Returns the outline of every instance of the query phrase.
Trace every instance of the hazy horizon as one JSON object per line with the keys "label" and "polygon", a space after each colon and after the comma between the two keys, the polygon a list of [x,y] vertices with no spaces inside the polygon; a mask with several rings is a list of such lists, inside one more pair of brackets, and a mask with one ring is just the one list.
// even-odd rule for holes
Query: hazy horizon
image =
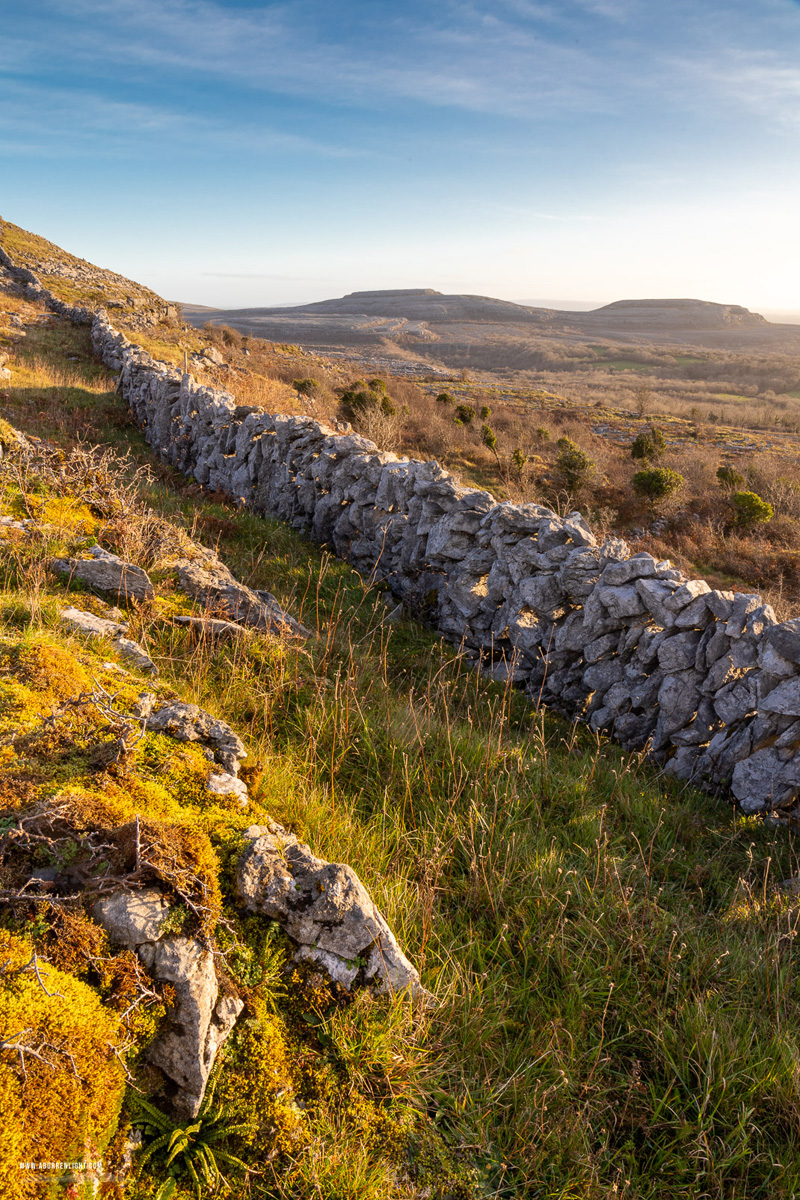
{"label": "hazy horizon", "polygon": [[800,182],[800,4],[795,0],[667,0],[657,7],[638,0],[447,0],[434,7],[417,0],[353,0],[344,8],[310,0],[42,0],[35,6],[6,6],[0,36],[3,60],[0,156],[3,164],[2,215],[88,259],[148,284],[160,293],[221,307],[284,304],[425,279],[442,292],[505,296],[720,297],[758,311],[800,310],[796,200]]}

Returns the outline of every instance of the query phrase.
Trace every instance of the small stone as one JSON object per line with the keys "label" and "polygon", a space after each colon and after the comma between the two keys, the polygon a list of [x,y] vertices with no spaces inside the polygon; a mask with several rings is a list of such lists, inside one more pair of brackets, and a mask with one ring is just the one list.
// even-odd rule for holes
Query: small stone
{"label": "small stone", "polygon": [[212,774],[208,781],[207,786],[209,793],[220,796],[232,796],[238,798],[240,808],[248,807],[249,799],[247,787],[244,781],[228,773]]}
{"label": "small stone", "polygon": [[75,629],[90,636],[104,636],[112,639],[123,636],[128,631],[128,624],[119,622],[96,616],[91,613],[80,610],[72,606],[68,606],[60,612],[60,620],[71,628]]}
{"label": "small stone", "polygon": [[161,892],[154,887],[132,892],[119,890],[97,900],[91,914],[104,928],[112,941],[133,948],[143,943],[158,940],[171,909]]}
{"label": "small stone", "polygon": [[115,638],[114,644],[122,655],[137,668],[149,674],[158,674],[158,669],[154,662],[139,644],[133,640],[122,637]]}

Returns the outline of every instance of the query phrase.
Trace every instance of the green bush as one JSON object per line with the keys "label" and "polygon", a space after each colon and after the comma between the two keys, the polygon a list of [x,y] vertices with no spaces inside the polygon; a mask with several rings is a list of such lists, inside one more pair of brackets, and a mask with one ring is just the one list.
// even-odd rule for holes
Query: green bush
{"label": "green bush", "polygon": [[654,504],[669,497],[678,491],[684,482],[684,477],[670,468],[646,468],[636,473],[631,480],[634,491]]}
{"label": "green bush", "polygon": [[479,411],[479,415],[482,421],[487,421],[491,415],[492,411],[491,407],[486,405],[482,405]]}
{"label": "green bush", "polygon": [[455,420],[464,425],[468,425],[472,423],[475,417],[476,413],[475,409],[471,405],[465,404],[461,404],[456,407],[455,414]]}
{"label": "green bush", "polygon": [[388,396],[385,381],[373,378],[368,384],[361,380],[357,380],[347,388],[340,390],[340,413],[347,421],[356,421],[371,411],[380,410],[386,417],[396,414],[396,407]]}
{"label": "green bush", "polygon": [[436,403],[446,405],[455,406],[455,399],[448,391],[442,391],[436,397]]}
{"label": "green bush", "polygon": [[481,436],[483,444],[492,452],[499,461],[499,457],[497,449],[497,436],[489,426],[484,424],[481,431]]}
{"label": "green bush", "polygon": [[636,437],[631,446],[631,458],[639,460],[654,460],[666,449],[666,443],[663,435],[660,430],[652,426],[649,430],[644,430]]}
{"label": "green bush", "polygon": [[311,377],[293,380],[292,385],[293,389],[300,395],[309,396],[313,395],[319,388],[319,382],[315,379]]}
{"label": "green bush", "polygon": [[735,514],[735,524],[742,529],[751,529],[757,524],[769,522],[774,514],[773,506],[753,492],[747,491],[735,492],[731,499]]}
{"label": "green bush", "polygon": [[557,470],[565,487],[571,492],[578,492],[585,486],[596,470],[596,466],[587,453],[568,437],[563,437],[558,440],[557,445],[559,452],[556,461]]}

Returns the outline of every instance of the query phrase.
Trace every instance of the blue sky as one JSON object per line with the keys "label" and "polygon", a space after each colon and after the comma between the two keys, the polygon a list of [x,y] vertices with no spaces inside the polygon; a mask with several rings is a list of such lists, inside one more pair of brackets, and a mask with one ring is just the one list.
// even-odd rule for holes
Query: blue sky
{"label": "blue sky", "polygon": [[300,302],[363,288],[421,286],[522,299],[607,301],[626,297],[691,296],[763,308],[800,310],[800,2],[773,0],[419,0],[286,0],[276,3],[211,0],[28,0],[0,0],[0,214],[83,256],[149,284],[168,297],[229,306]]}

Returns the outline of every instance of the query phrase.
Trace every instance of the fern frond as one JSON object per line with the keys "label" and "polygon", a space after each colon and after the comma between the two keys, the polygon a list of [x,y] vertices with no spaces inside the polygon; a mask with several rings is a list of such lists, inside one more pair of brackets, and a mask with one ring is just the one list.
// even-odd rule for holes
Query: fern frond
{"label": "fern frond", "polygon": [[233,1155],[218,1148],[215,1152],[215,1156],[227,1164],[236,1166],[248,1173],[252,1170],[250,1167],[240,1159]]}
{"label": "fern frond", "polygon": [[163,1131],[170,1130],[173,1126],[173,1122],[159,1109],[154,1105],[140,1096],[134,1093],[134,1107],[140,1110],[149,1117],[154,1125]]}
{"label": "fern frond", "polygon": [[226,1125],[208,1132],[204,1132],[203,1139],[206,1144],[226,1137],[244,1133],[254,1132],[259,1128],[258,1123],[242,1123],[233,1125]]}
{"label": "fern frond", "polygon": [[190,1159],[187,1159],[186,1164],[187,1170],[193,1182],[197,1200],[201,1200],[202,1192],[201,1184],[196,1171]]}
{"label": "fern frond", "polygon": [[175,1159],[186,1154],[189,1144],[189,1140],[182,1129],[174,1131],[168,1147],[169,1152],[166,1163],[167,1167],[171,1166]]}
{"label": "fern frond", "polygon": [[210,1187],[214,1187],[217,1183],[219,1178],[219,1172],[213,1152],[205,1145],[201,1144],[198,1148],[198,1156],[203,1164],[205,1176]]}
{"label": "fern frond", "polygon": [[137,1168],[137,1178],[140,1174],[145,1163],[160,1149],[167,1145],[170,1137],[170,1133],[166,1133],[152,1142],[144,1150]]}

